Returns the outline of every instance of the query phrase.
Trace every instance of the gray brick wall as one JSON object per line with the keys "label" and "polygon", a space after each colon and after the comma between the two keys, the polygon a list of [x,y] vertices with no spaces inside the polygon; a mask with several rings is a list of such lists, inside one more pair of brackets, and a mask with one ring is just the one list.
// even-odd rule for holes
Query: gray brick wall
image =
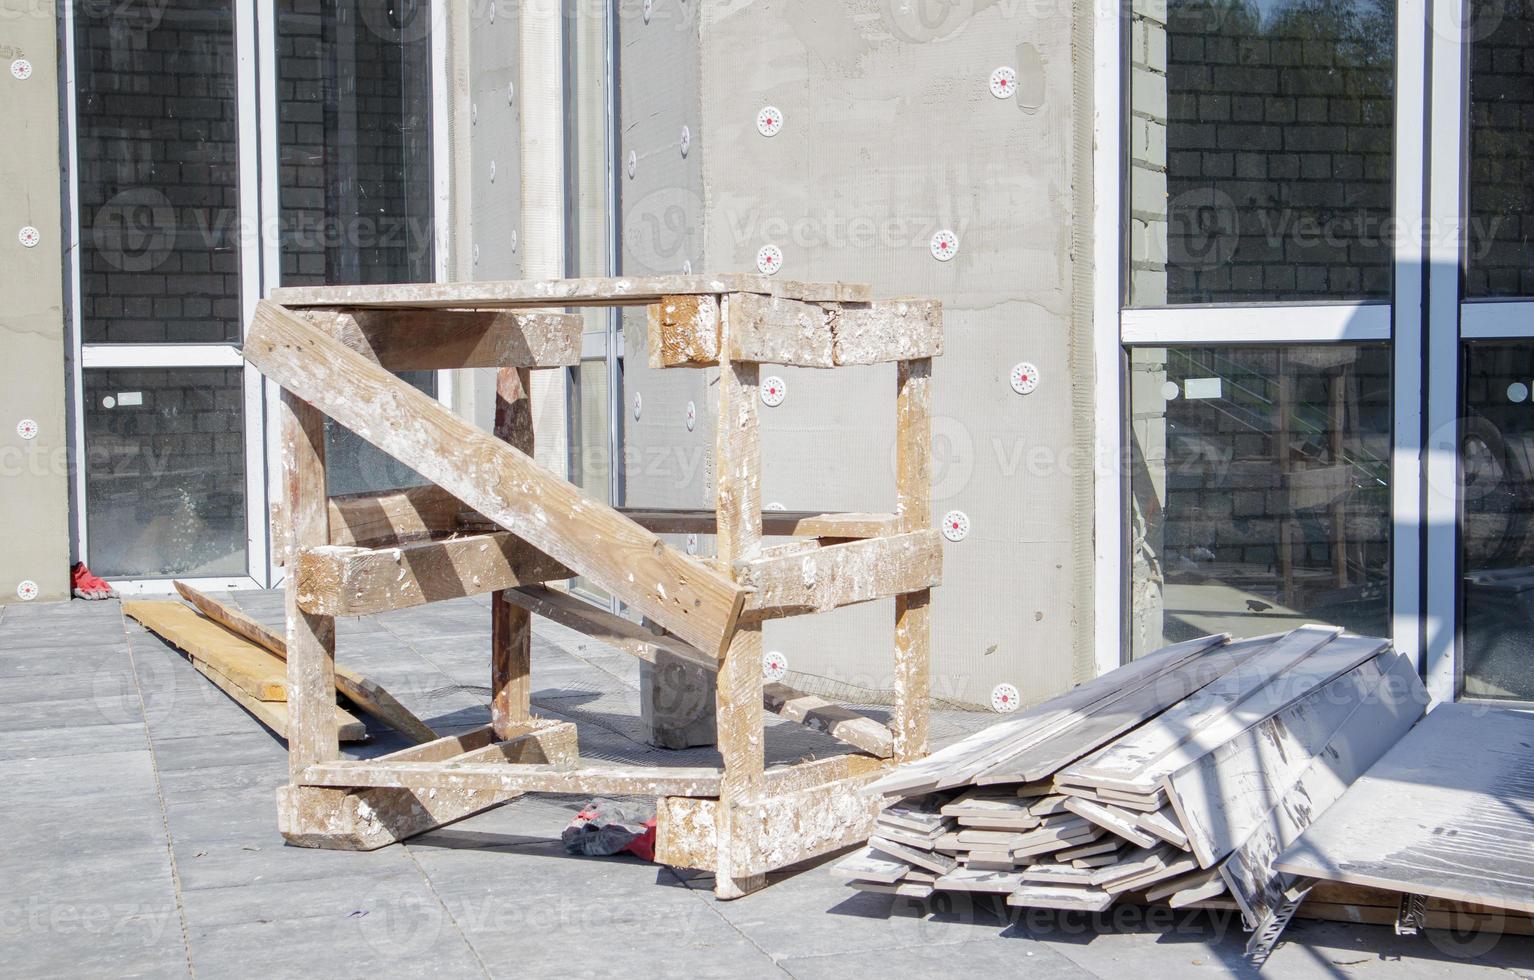
{"label": "gray brick wall", "polygon": [[1476,0],[1471,21],[1473,39],[1470,50],[1470,169],[1467,273],[1464,292],[1471,297],[1534,296],[1534,5],[1524,0]]}

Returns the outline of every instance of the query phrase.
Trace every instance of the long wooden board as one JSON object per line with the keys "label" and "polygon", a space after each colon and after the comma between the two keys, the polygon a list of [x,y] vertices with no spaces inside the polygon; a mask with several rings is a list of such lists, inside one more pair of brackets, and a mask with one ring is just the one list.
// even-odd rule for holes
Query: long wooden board
{"label": "long wooden board", "polygon": [[1394,653],[1383,653],[1326,684],[1166,778],[1167,791],[1178,820],[1202,866],[1208,868],[1240,845],[1265,817],[1273,802],[1282,796],[1366,698],[1382,696],[1379,688],[1389,668],[1401,659]]}
{"label": "long wooden board", "polygon": [[448,409],[276,304],[262,300],[246,338],[244,354],[263,374],[446,490],[489,519],[578,572],[695,647],[722,655],[732,637],[745,594],[730,578],[672,548],[644,528],[542,468],[527,455],[452,414]]}
{"label": "long wooden board", "polygon": [[1222,718],[1232,707],[1332,641],[1342,631],[1333,627],[1304,626],[1289,633],[1256,655],[1095,754],[1071,766],[1062,776],[1062,781],[1080,785],[1122,785],[1124,780],[1131,780],[1154,761],[1194,736],[1198,731]]}
{"label": "long wooden board", "polygon": [[907,764],[872,785],[870,791],[886,795],[911,794],[935,788],[939,782],[957,780],[952,785],[961,785],[967,769],[979,763],[977,771],[985,766],[985,761],[1004,751],[1030,733],[1059,723],[1106,700],[1153,681],[1162,674],[1193,658],[1229,643],[1229,634],[1219,634],[1167,647],[1093,679],[1063,694],[1023,710],[1016,715],[964,738],[918,761]]}
{"label": "long wooden board", "polygon": [[718,660],[665,633],[657,633],[568,593],[540,586],[530,586],[506,591],[503,595],[505,601],[605,643],[619,650],[654,663],[658,649],[688,663],[712,672],[718,670]]}
{"label": "long wooden board", "polygon": [[940,584],[942,567],[942,539],[937,531],[929,529],[896,535],[848,542],[787,555],[757,558],[736,563],[736,580],[750,588],[743,610],[743,617],[752,619],[799,615],[826,611],[847,605],[915,592]]}
{"label": "long wooden board", "polygon": [[[1219,867],[1228,890],[1241,907],[1248,926],[1256,929],[1272,919],[1283,905],[1293,880],[1275,868],[1277,857],[1319,816],[1325,813],[1360,776],[1394,747],[1421,717],[1429,698],[1416,675],[1414,665],[1404,659],[1396,663],[1381,684],[1397,684],[1402,696],[1366,698],[1288,790],[1271,807],[1265,819]],[[1376,823],[1385,813],[1372,813],[1369,820]],[[1432,811],[1412,811],[1416,820]],[[1463,757],[1466,743],[1460,744],[1458,753]],[[1402,806],[1400,800],[1389,806]]]}
{"label": "long wooden board", "polygon": [[584,318],[576,314],[531,311],[419,310],[307,310],[301,315],[353,350],[391,371],[479,368],[549,368],[579,365]]}
{"label": "long wooden board", "polygon": [[[1199,727],[1133,774],[1098,774],[1092,777],[1098,785],[1122,791],[1156,792],[1169,774],[1179,770],[1320,687],[1373,658],[1389,646],[1388,641],[1370,637],[1340,636],[1275,679],[1236,703],[1219,709]],[[1064,779],[1077,779],[1073,772]]]}
{"label": "long wooden board", "polygon": [[875,719],[820,697],[803,693],[781,684],[764,685],[764,707],[774,714],[827,734],[879,758],[889,758],[892,754],[893,737],[889,728]]}
{"label": "long wooden board", "polygon": [[[193,659],[192,664],[194,668],[281,739],[287,740],[290,724],[289,710],[286,702],[265,702],[254,698],[207,662]],[[342,742],[362,742],[368,739],[365,725],[358,719],[337,705],[334,709],[338,740]]]}
{"label": "long wooden board", "polygon": [[761,276],[730,274],[715,276],[669,276],[340,286],[286,287],[272,291],[271,302],[294,307],[441,308],[474,309],[648,305],[669,296],[702,295],[748,292],[814,302],[868,302],[872,295],[868,285],[835,283],[817,284]]}
{"label": "long wooden board", "polygon": [[302,785],[341,787],[385,787],[424,791],[448,789],[476,788],[486,792],[509,791],[606,795],[710,797],[719,795],[720,770],[693,767],[649,768],[602,767],[573,769],[554,765],[524,765],[508,763],[483,763],[477,764],[336,762],[310,766],[301,776]]}
{"label": "long wooden board", "polygon": [[1438,705],[1276,858],[1274,867],[1289,874],[1411,893],[1534,914],[1534,714],[1462,703]]}
{"label": "long wooden board", "polygon": [[[419,744],[431,743],[438,738],[437,733],[380,685],[360,673],[336,663],[334,671],[336,689],[361,709]],[[173,583],[180,595],[205,616],[231,632],[259,646],[284,663],[287,659],[287,646],[283,638],[238,610],[217,601],[180,581]]]}
{"label": "long wooden board", "polygon": [[149,630],[188,654],[193,660],[207,663],[231,683],[254,699],[265,702],[285,702],[287,698],[285,665],[263,648],[235,634],[179,602],[159,600],[137,600],[123,602],[123,612]]}

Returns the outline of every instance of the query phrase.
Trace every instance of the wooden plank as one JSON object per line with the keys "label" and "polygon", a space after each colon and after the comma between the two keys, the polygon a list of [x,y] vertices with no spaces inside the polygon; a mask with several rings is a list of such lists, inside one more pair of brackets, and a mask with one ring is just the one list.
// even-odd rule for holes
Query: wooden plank
{"label": "wooden plank", "polygon": [[1399,669],[1399,656],[1387,651],[1326,684],[1165,778],[1168,794],[1191,847],[1204,867],[1210,867],[1241,844],[1265,819],[1273,803],[1282,796],[1366,699],[1375,697],[1390,668]]}
{"label": "wooden plank", "polygon": [[774,714],[829,735],[879,758],[889,758],[892,754],[892,735],[889,728],[877,720],[815,695],[805,694],[781,684],[768,684],[763,688],[764,708]]}
{"label": "wooden plank", "polygon": [[298,313],[348,348],[390,371],[467,369],[472,368],[552,368],[576,366],[580,361],[584,318],[579,315],[544,311],[358,309],[354,310],[305,310]]}
{"label": "wooden plank", "polygon": [[[718,666],[716,702],[717,743],[723,763],[717,830],[716,896],[722,899],[738,898],[765,885],[765,877],[757,869],[765,863],[750,851],[750,842],[760,839],[757,829],[744,821],[744,807],[763,798],[765,760],[764,753],[763,635],[760,623],[745,623],[733,632]],[[715,506],[718,522],[716,543],[718,557],[727,568],[755,555],[762,539],[761,456],[758,417],[759,371],[757,365],[730,360],[726,354],[719,367],[716,439],[717,480]],[[721,349],[727,352],[736,322],[733,295],[721,299]]]}
{"label": "wooden plank", "polygon": [[[897,533],[897,520],[894,514],[862,513],[819,513],[812,511],[766,511],[761,515],[764,536],[786,536],[839,539],[860,539],[877,537]],[[619,512],[652,532],[679,534],[692,533],[713,535],[717,532],[717,518],[713,511],[708,510],[622,507]]]}
{"label": "wooden plank", "polygon": [[476,786],[422,793],[396,789],[372,789],[350,790],[342,788],[285,785],[278,789],[278,829],[287,842],[296,846],[355,851],[375,850],[499,805],[521,794],[516,791],[481,792]]}
{"label": "wooden plank", "polygon": [[[894,662],[893,666],[894,708],[892,723],[895,759],[908,763],[927,755],[930,730],[931,679],[930,674],[931,620],[931,589],[896,594],[894,606]],[[931,358],[899,362],[896,373],[896,514],[901,532],[932,530]]]}
{"label": "wooden plank", "polygon": [[1187,835],[1179,824],[1171,807],[1151,812],[1139,813],[1135,823],[1140,829],[1185,851],[1190,850],[1191,846]]}
{"label": "wooden plank", "polygon": [[[531,720],[531,612],[509,601],[509,589],[498,589],[491,599],[491,704],[492,726],[500,738],[507,738]],[[494,427],[496,436],[530,457],[535,451],[535,428],[532,415],[530,371],[526,368],[508,367],[498,371]]]}
{"label": "wooden plank", "polygon": [[1156,678],[1154,683],[1139,687],[1121,697],[1108,699],[1040,740],[990,765],[975,776],[974,781],[980,785],[1038,779],[1056,772],[1082,756],[1092,752],[1204,687],[1254,655],[1261,647],[1232,644],[1182,664]]}
{"label": "wooden plank", "polygon": [[397,547],[365,548],[330,546],[301,550],[296,570],[303,610],[320,615],[356,617],[412,607],[437,601],[572,578],[576,573],[510,532],[498,531],[445,540],[406,543]]}
{"label": "wooden plank", "polygon": [[736,580],[750,590],[742,610],[743,621],[816,613],[866,601],[924,591],[941,582],[942,540],[938,531],[927,529],[886,537],[861,540],[817,548],[801,553],[751,559],[735,563]]}
{"label": "wooden plank", "polygon": [[1070,798],[1065,802],[1066,809],[1141,847],[1152,847],[1158,843],[1157,838],[1139,828],[1134,815],[1110,806],[1078,798]]}
{"label": "wooden plank", "polygon": [[311,786],[399,788],[420,792],[471,787],[484,792],[510,791],[594,795],[716,797],[720,784],[719,769],[681,767],[659,768],[592,767],[571,769],[555,765],[522,765],[506,763],[484,763],[457,765],[436,762],[416,763],[333,762],[313,766],[302,774],[300,783]]}
{"label": "wooden plank", "polygon": [[654,662],[658,649],[695,666],[712,671],[718,671],[718,661],[666,633],[659,633],[598,607],[570,593],[538,586],[531,586],[506,591],[503,595],[506,600],[532,613],[551,620],[629,654]]}
{"label": "wooden plank", "polygon": [[1167,647],[1086,682],[1061,695],[1020,711],[1017,715],[978,731],[919,761],[902,765],[898,770],[873,785],[872,790],[887,795],[906,795],[934,788],[939,784],[962,785],[1002,754],[1039,732],[1052,731],[1093,707],[1153,681],[1166,672],[1211,649],[1230,643],[1228,634],[1218,634]]}
{"label": "wooden plank", "polygon": [[729,355],[732,360],[817,368],[833,368],[833,337],[830,322],[831,312],[824,307],[783,298],[740,293],[731,297],[734,307],[734,326],[729,339]]}
{"label": "wooden plank", "polygon": [[[192,660],[193,667],[261,723],[282,739],[287,739],[291,723],[291,715],[287,703],[278,701],[262,701],[251,696],[241,687],[206,661]],[[362,722],[339,706],[334,706],[334,726],[337,739],[344,742],[364,742],[369,738],[366,729]]]}
{"label": "wooden plank", "polygon": [[1263,720],[1283,710],[1295,701],[1372,658],[1390,645],[1387,640],[1343,635],[1288,671],[1275,682],[1229,708],[1218,718],[1144,768],[1131,779],[1122,781],[1121,789],[1133,785],[1141,792],[1149,792],[1153,786],[1164,787],[1166,777],[1238,736]]}
{"label": "wooden plank", "polygon": [[841,305],[833,309],[830,324],[833,337],[833,359],[836,366],[863,365],[894,361],[905,362],[942,356],[944,342],[942,308],[940,302],[933,300],[892,300],[860,305]]}
{"label": "wooden plank", "polygon": [[773,790],[759,800],[733,805],[732,832],[736,853],[728,863],[737,877],[742,870],[757,876],[827,854],[867,840],[874,832],[881,800],[862,791],[877,775],[878,769],[801,789],[779,791]]}
{"label": "wooden plank", "polygon": [[643,528],[541,468],[525,454],[453,415],[436,401],[350,351],[274,303],[260,302],[244,347],[246,359],[299,398],[308,398],[351,431],[440,485],[491,520],[571,568],[699,649],[714,653],[723,651],[733,634],[744,592],[727,577],[677,551]]}
{"label": "wooden plank", "polygon": [[[284,583],[288,691],[291,704],[288,737],[290,783],[298,783],[297,776],[312,764],[331,762],[340,757],[333,717],[335,694],[335,626],[333,617],[310,613],[303,608],[297,575],[289,574]],[[288,557],[288,568],[294,568],[301,550],[324,545],[328,540],[328,509],[326,505],[325,434],[323,415],[297,393],[284,388],[279,405],[280,433],[282,444],[282,496],[287,540],[276,544]],[[356,354],[344,353],[364,364]]]}
{"label": "wooden plank", "polygon": [[1023,883],[1007,898],[1007,904],[1012,906],[1098,912],[1108,909],[1115,897],[1099,888],[1072,886],[1032,884]]}
{"label": "wooden plank", "polygon": [[[334,666],[336,689],[361,709],[419,744],[430,743],[438,738],[436,733],[381,686],[363,675],[338,664]],[[200,612],[225,628],[265,649],[280,661],[287,661],[286,643],[281,637],[236,609],[218,602],[180,581],[175,581],[174,585],[180,595]]]}
{"label": "wooden plank", "polygon": [[185,652],[193,661],[207,664],[248,697],[262,702],[285,702],[287,697],[285,664],[262,647],[231,632],[212,620],[178,602],[161,600],[139,601],[130,600],[121,604],[124,613],[166,641]]}
{"label": "wooden plank", "polygon": [[381,756],[373,760],[379,762],[433,762],[444,761],[493,743],[497,739],[490,724],[460,734],[444,736]]}
{"label": "wooden plank", "polygon": [[1093,755],[1059,774],[1062,782],[1095,786],[1104,785],[1133,790],[1145,783],[1151,792],[1158,780],[1137,778],[1154,762],[1194,737],[1200,730],[1223,720],[1233,707],[1282,676],[1282,686],[1287,689],[1291,684],[1290,668],[1330,644],[1342,631],[1334,627],[1307,626],[1294,630],[1254,656]]}
{"label": "wooden plank", "polygon": [[708,366],[718,363],[720,347],[720,312],[719,297],[712,295],[666,296],[648,307],[648,361],[651,368]]}
{"label": "wooden plank", "polygon": [[[1255,929],[1287,900],[1285,893],[1295,880],[1274,868],[1279,855],[1319,816],[1326,812],[1365,771],[1397,744],[1427,708],[1428,697],[1415,673],[1414,665],[1402,658],[1392,670],[1406,675],[1395,696],[1366,699],[1293,784],[1271,807],[1267,817],[1219,867],[1226,885],[1242,909],[1247,924]],[[1407,812],[1409,822],[1419,827],[1444,811],[1416,808],[1409,798],[1409,786],[1391,783],[1390,802],[1370,814],[1371,832],[1386,833],[1390,818]],[[1475,745],[1477,758],[1484,748],[1475,741],[1460,741],[1455,754],[1464,768],[1465,745]],[[1455,835],[1463,831],[1453,823],[1441,826]],[[1419,780],[1426,768],[1410,770]],[[1515,818],[1527,821],[1528,816],[1514,810]],[[1425,893],[1416,883],[1409,890]],[[1381,686],[1397,682],[1388,678]]]}
{"label": "wooden plank", "polygon": [[728,274],[715,276],[675,276],[336,286],[288,287],[272,290],[271,302],[294,307],[443,308],[472,308],[477,309],[648,305],[670,296],[750,292],[808,301],[833,302],[868,302],[872,292],[867,285],[835,283],[815,284],[764,276]]}
{"label": "wooden plank", "polygon": [[1465,703],[1437,705],[1306,830],[1286,846],[1273,865],[1285,873],[1534,914],[1534,820],[1528,803],[1534,796],[1534,714]]}
{"label": "wooden plank", "polygon": [[[869,303],[814,303],[779,295],[736,292],[737,327],[727,353],[737,361],[817,368],[924,360],[943,354],[942,304],[931,300],[899,300]],[[650,307],[651,367],[689,366],[702,368],[718,361],[716,318],[703,298],[669,296]]]}
{"label": "wooden plank", "polygon": [[404,543],[464,532],[495,530],[495,526],[442,488],[430,484],[400,489],[338,496],[328,499],[329,529],[328,545],[352,547],[397,546]]}

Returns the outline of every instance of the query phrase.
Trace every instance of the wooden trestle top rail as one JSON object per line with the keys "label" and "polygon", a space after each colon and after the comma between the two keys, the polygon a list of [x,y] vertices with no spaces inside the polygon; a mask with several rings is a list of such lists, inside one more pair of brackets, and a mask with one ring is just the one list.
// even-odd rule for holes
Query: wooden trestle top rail
{"label": "wooden trestle top rail", "polygon": [[[891,760],[910,761],[927,751],[929,590],[941,580],[941,541],[930,515],[930,359],[942,353],[942,307],[929,299],[874,301],[867,286],[725,275],[285,288],[258,304],[243,350],[247,359],[284,391],[284,488],[275,523],[289,569],[288,632],[291,699],[298,707],[327,695],[334,651],[333,617],[374,613],[463,595],[494,592],[492,726],[365,762],[346,762],[320,726],[298,722],[290,746],[293,783],[282,795],[283,833],[293,842],[332,847],[377,847],[524,792],[652,792],[661,797],[661,859],[715,871],[722,897],[759,888],[764,871],[850,844],[871,827],[878,803],[855,794]],[[562,308],[646,305],[652,367],[718,367],[717,502],[713,511],[609,507],[533,461],[528,371],[578,366],[583,320]],[[654,662],[670,658],[717,674],[719,770],[581,768],[572,726],[535,719],[528,710],[526,617],[535,612]],[[757,422],[759,363],[819,368],[895,363],[897,509],[892,513],[833,514],[762,512]],[[895,707],[891,725],[762,679],[761,621],[890,597],[896,598]],[[328,416],[431,481],[428,487],[326,498],[320,417]],[[497,431],[483,432],[394,375],[397,370],[498,368]],[[764,772],[761,730],[763,710],[821,729],[865,754]],[[579,574],[646,619],[636,624],[545,586]],[[717,556],[689,556],[658,536],[691,532],[717,535]],[[764,536],[790,536],[790,543],[764,545]]]}

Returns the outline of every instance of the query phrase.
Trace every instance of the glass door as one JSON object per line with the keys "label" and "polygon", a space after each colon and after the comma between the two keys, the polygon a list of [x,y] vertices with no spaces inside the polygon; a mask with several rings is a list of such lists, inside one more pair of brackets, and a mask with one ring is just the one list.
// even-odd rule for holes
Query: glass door
{"label": "glass door", "polygon": [[[446,175],[436,166],[434,69],[445,57],[430,3],[378,4],[357,0],[177,0],[111,5],[75,0],[64,8],[74,269],[76,498],[77,555],[122,592],[166,591],[172,578],[190,579],[208,588],[271,585],[267,479],[274,429],[267,420],[277,394],[241,357],[242,332],[260,296],[273,286],[429,281],[440,275],[433,216]],[[341,428],[329,431],[332,493],[386,490],[420,478]],[[442,393],[445,379],[426,371],[408,379],[431,394]]]}

